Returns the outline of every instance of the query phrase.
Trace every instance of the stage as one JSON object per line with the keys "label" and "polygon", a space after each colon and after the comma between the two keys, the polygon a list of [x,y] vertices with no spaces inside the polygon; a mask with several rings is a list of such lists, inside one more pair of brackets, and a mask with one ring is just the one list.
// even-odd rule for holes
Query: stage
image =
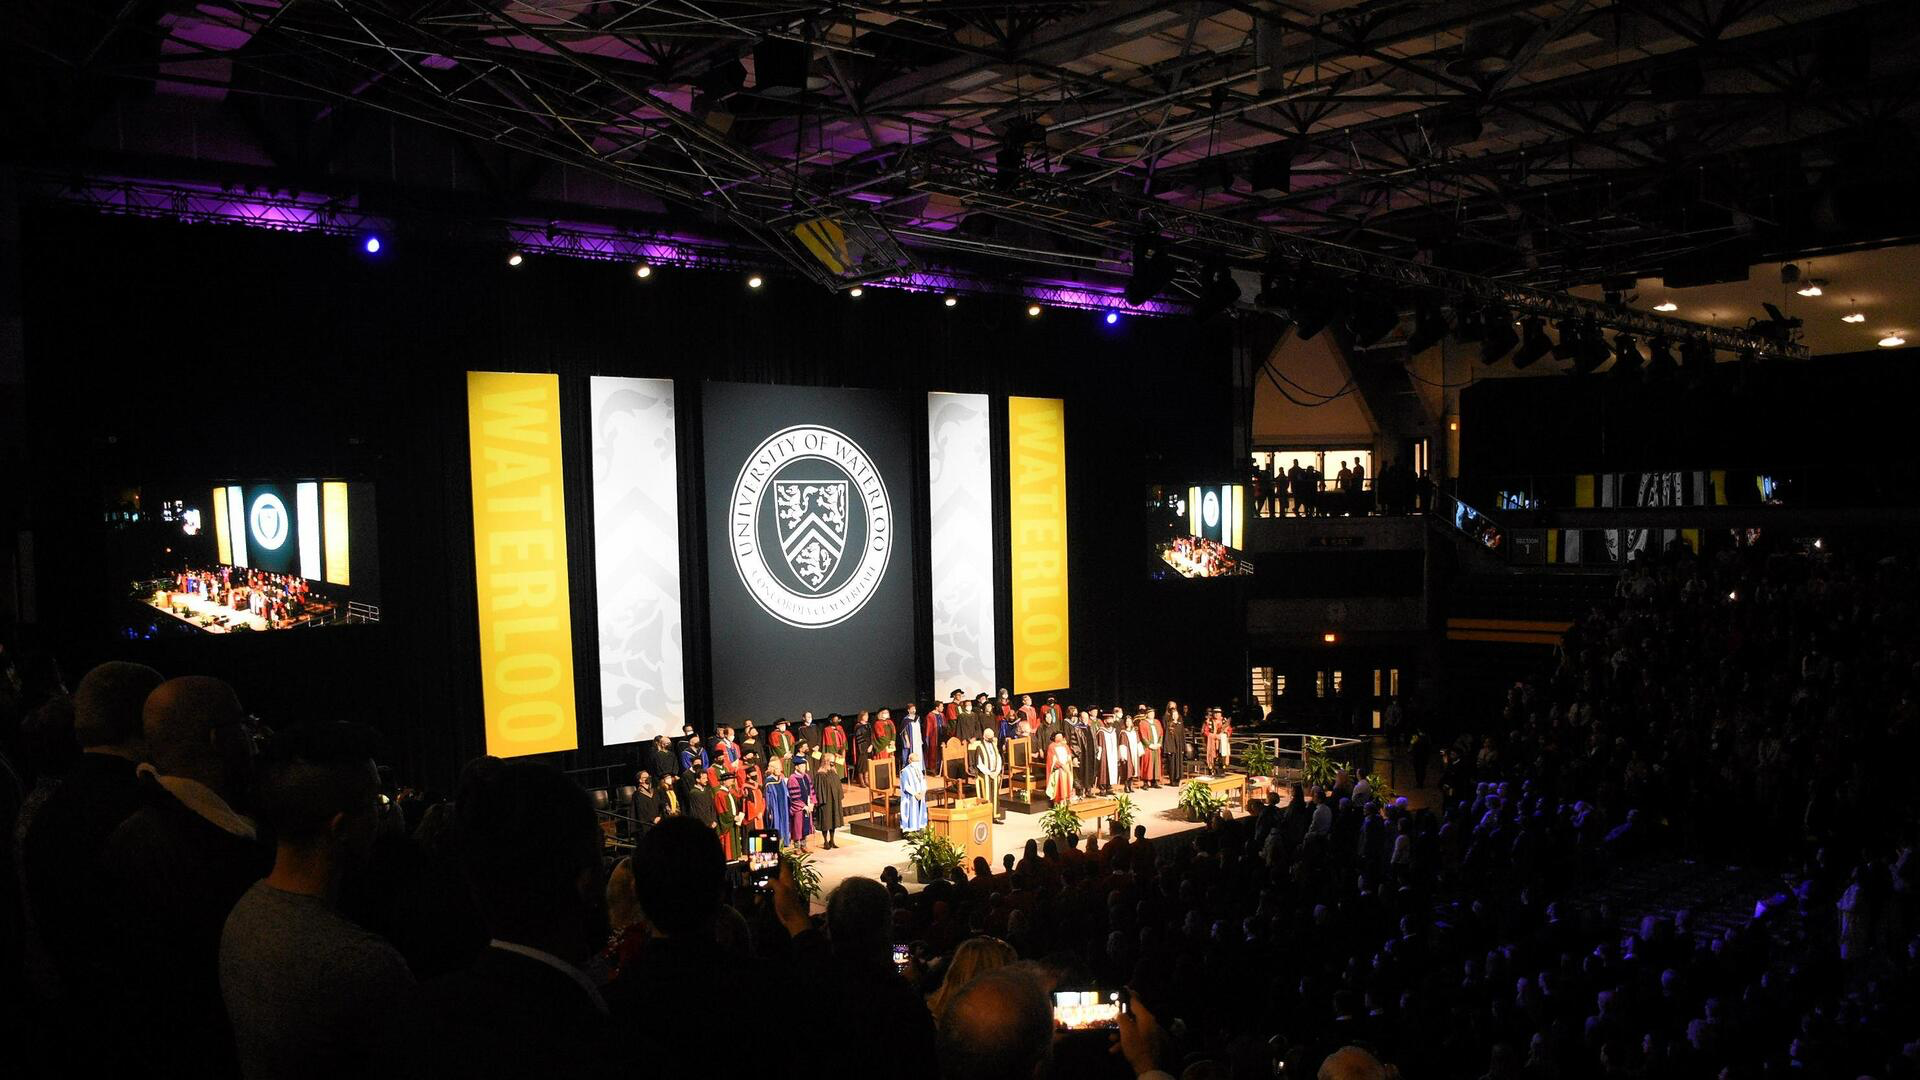
{"label": "stage", "polygon": [[[836,885],[851,876],[878,879],[885,866],[895,865],[908,888],[916,892],[920,887],[908,858],[905,841],[878,841],[854,835],[850,828],[843,827],[836,832],[836,850],[823,852],[819,832],[809,838],[809,851],[821,876],[821,892],[815,903],[817,908]],[[1158,789],[1137,789],[1131,794],[1138,811],[1134,825],[1144,826],[1150,839],[1199,828],[1177,808],[1178,788],[1169,783]],[[1044,844],[1040,814],[1026,814],[1007,810],[1004,822],[994,825],[991,862],[996,873],[1000,871],[1002,857],[1009,853],[1019,858],[1028,839]],[[846,804],[850,811],[865,811],[866,788],[848,787]],[[1094,821],[1082,819],[1082,837],[1092,834]],[[1109,834],[1103,831],[1102,845]]]}
{"label": "stage", "polygon": [[[147,605],[197,629],[212,633],[225,633],[240,629],[265,631],[272,627],[264,617],[211,602],[199,593],[167,592],[168,603],[185,608],[189,614],[184,616],[170,606],[163,606],[158,600],[158,594],[147,596],[144,601]],[[220,623],[214,621],[223,618],[227,621]]]}

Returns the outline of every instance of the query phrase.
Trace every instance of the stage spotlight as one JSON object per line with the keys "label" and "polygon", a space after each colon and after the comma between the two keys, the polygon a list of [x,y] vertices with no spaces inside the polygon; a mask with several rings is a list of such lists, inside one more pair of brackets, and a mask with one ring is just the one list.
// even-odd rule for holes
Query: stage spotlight
{"label": "stage spotlight", "polygon": [[1540,317],[1530,317],[1522,321],[1522,334],[1520,348],[1513,356],[1513,365],[1516,370],[1523,369],[1540,359],[1554,348],[1554,343],[1546,332],[1546,321]]}
{"label": "stage spotlight", "polygon": [[1242,290],[1225,264],[1211,263],[1202,268],[1199,277],[1199,291],[1194,302],[1194,315],[1197,320],[1204,321],[1231,308],[1240,298]]}
{"label": "stage spotlight", "polygon": [[524,254],[517,250],[510,252],[507,258],[507,264],[511,267],[520,267],[524,262]]}
{"label": "stage spotlight", "polygon": [[1381,297],[1365,297],[1357,300],[1348,324],[1355,348],[1366,348],[1380,341],[1398,325],[1400,317],[1397,305]]}
{"label": "stage spotlight", "polygon": [[1655,337],[1649,343],[1649,357],[1645,372],[1647,380],[1657,382],[1670,380],[1678,373],[1679,367],[1674,358],[1671,345],[1665,338]]}
{"label": "stage spotlight", "polygon": [[950,294],[945,296],[943,300],[944,306],[951,308],[957,306],[958,300],[956,296]]}
{"label": "stage spotlight", "polygon": [[1036,303],[1027,306],[1027,313],[1029,317],[1038,318],[1042,313],[1042,306]]}
{"label": "stage spotlight", "polygon": [[1556,324],[1558,339],[1551,351],[1554,359],[1562,361],[1572,361],[1582,354],[1582,344],[1579,326],[1570,318]]}
{"label": "stage spotlight", "polygon": [[863,294],[863,288],[857,285],[848,290],[848,295],[852,298],[860,298]]}
{"label": "stage spotlight", "polygon": [[376,255],[381,252],[383,245],[381,238],[377,235],[371,235],[366,236],[363,242],[363,249],[367,255]]}
{"label": "stage spotlight", "polygon": [[1301,340],[1311,339],[1338,317],[1344,309],[1344,302],[1337,296],[1331,295],[1321,289],[1305,290],[1295,301],[1293,311],[1297,337]]}
{"label": "stage spotlight", "polygon": [[1292,291],[1288,279],[1283,273],[1269,271],[1262,274],[1260,292],[1254,297],[1254,305],[1264,309],[1279,309],[1288,307]]}
{"label": "stage spotlight", "polygon": [[1120,316],[1117,312],[1110,311],[1105,314],[1104,319],[1105,323],[1110,326],[1118,324]]}
{"label": "stage spotlight", "polygon": [[1490,365],[1497,363],[1521,342],[1521,336],[1515,329],[1509,312],[1503,308],[1489,308],[1484,318],[1481,355],[1484,363]]}
{"label": "stage spotlight", "polygon": [[1574,374],[1581,375],[1591,373],[1607,361],[1613,354],[1594,317],[1589,316],[1582,322],[1580,350],[1574,362]]}
{"label": "stage spotlight", "polygon": [[1422,303],[1417,307],[1414,327],[1407,339],[1406,345],[1409,356],[1416,356],[1437,344],[1451,329],[1443,310],[1436,305]]}
{"label": "stage spotlight", "polygon": [[640,279],[647,279],[652,275],[653,271],[652,267],[647,262],[641,262],[636,265],[634,269],[635,276]]}
{"label": "stage spotlight", "polygon": [[748,277],[746,284],[751,289],[758,289],[762,287],[764,283],[763,277],[759,273],[754,273]]}
{"label": "stage spotlight", "polygon": [[1166,288],[1171,282],[1175,272],[1175,266],[1166,249],[1165,241],[1156,236],[1143,236],[1135,242],[1132,271],[1124,291],[1125,300],[1132,306],[1142,305]]}
{"label": "stage spotlight", "polygon": [[1644,366],[1644,358],[1635,339],[1630,334],[1622,333],[1615,337],[1613,344],[1614,363],[1611,373],[1623,379],[1636,376]]}

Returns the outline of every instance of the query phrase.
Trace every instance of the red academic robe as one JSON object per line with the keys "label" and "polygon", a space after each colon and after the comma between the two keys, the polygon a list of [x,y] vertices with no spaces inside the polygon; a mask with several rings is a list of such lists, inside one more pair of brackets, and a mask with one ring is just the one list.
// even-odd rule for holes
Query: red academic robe
{"label": "red academic robe", "polygon": [[895,725],[891,719],[877,719],[872,724],[871,730],[875,756],[892,755],[896,747],[896,736]]}
{"label": "red academic robe", "polygon": [[757,831],[765,829],[766,803],[764,790],[760,773],[757,769],[750,772],[744,786],[744,815],[751,828]]}
{"label": "red academic robe", "polygon": [[771,753],[782,759],[791,759],[797,742],[791,732],[777,731],[769,736],[768,742]]}
{"label": "red academic robe", "polygon": [[1048,753],[1047,796],[1056,803],[1071,801],[1072,754],[1070,748],[1063,742],[1050,745]]}
{"label": "red academic robe", "polygon": [[836,758],[843,767],[846,763],[848,750],[848,740],[844,728],[837,724],[830,724],[823,730],[821,751],[826,756]]}
{"label": "red academic robe", "polygon": [[1214,761],[1217,754],[1223,766],[1227,763],[1230,753],[1230,745],[1224,751],[1221,747],[1221,740],[1232,735],[1232,725],[1225,717],[1215,720],[1209,720],[1203,724],[1203,736],[1204,740],[1202,760],[1209,762]]}
{"label": "red academic robe", "polygon": [[1142,716],[1136,723],[1141,746],[1140,759],[1136,764],[1136,779],[1158,781],[1161,777],[1160,745],[1162,741],[1160,726],[1157,720]]}
{"label": "red academic robe", "polygon": [[941,747],[944,743],[945,733],[958,721],[959,707],[950,702],[938,709],[929,712],[922,717],[923,748]]}

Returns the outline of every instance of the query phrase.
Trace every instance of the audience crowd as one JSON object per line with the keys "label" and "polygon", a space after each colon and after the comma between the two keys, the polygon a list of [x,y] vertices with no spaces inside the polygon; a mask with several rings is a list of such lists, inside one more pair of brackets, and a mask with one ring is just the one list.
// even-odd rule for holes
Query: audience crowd
{"label": "audience crowd", "polygon": [[[1920,560],[1743,552],[1699,560],[1680,553],[1624,573],[1616,598],[1572,627],[1552,666],[1481,717],[1408,717],[1417,749],[1442,718],[1470,731],[1441,751],[1437,788],[1395,797],[1350,774],[1180,835],[1047,844],[909,891],[896,874],[841,882],[815,915],[789,863],[767,893],[750,889],[707,826],[676,816],[645,833],[631,857],[610,862],[589,795],[549,764],[483,758],[469,764],[450,800],[393,786],[370,730],[336,722],[260,732],[226,683],[116,662],[92,670],[68,693],[52,664],[8,662],[0,687],[0,810],[14,840],[3,910],[24,1071],[215,1076],[914,1076],[1011,1080],[1026,1077],[1623,1077],[1920,1076],[1920,927],[1915,906],[1915,812],[1899,781],[1914,759],[1920,672]],[[1131,1006],[1111,1032],[1055,1035],[1048,1009],[1052,990],[1126,986]],[[1733,884],[1732,895],[1622,890],[1647,874]]]}

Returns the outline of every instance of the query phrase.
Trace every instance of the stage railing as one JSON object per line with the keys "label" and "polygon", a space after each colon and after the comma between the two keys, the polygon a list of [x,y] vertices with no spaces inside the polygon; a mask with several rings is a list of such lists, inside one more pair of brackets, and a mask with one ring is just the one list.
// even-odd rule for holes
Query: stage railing
{"label": "stage railing", "polygon": [[[1263,745],[1274,760],[1282,763],[1277,770],[1284,782],[1292,782],[1304,774],[1305,742],[1310,738],[1328,739],[1327,755],[1344,767],[1352,767],[1364,774],[1371,771],[1372,747],[1370,739],[1303,732],[1259,732],[1228,737],[1231,753],[1228,770],[1244,773],[1245,754],[1255,745]],[[1198,733],[1189,732],[1188,761],[1206,761],[1204,741]],[[1291,759],[1292,764],[1283,764]]]}

